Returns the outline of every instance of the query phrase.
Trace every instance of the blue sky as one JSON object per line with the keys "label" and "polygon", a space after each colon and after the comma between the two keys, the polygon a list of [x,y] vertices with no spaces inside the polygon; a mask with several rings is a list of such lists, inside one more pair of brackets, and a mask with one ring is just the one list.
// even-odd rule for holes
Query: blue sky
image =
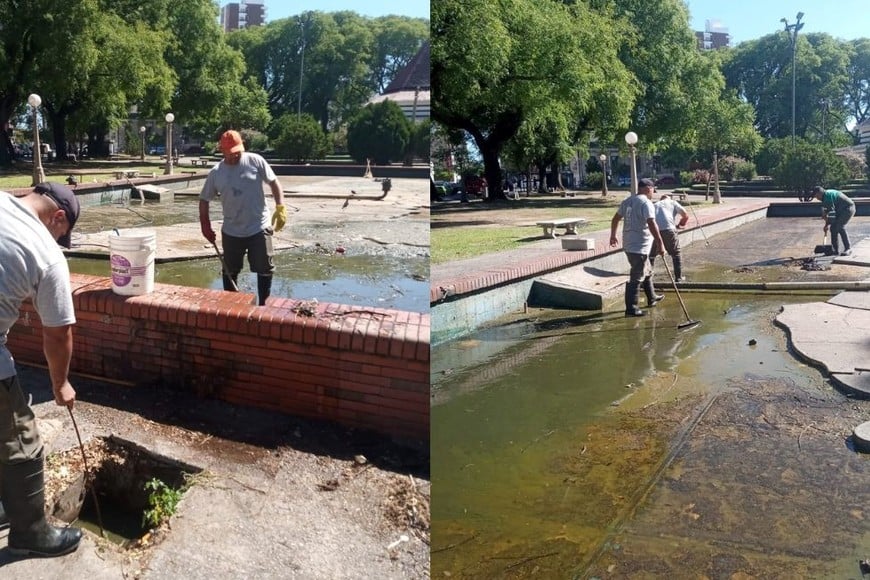
{"label": "blue sky", "polygon": [[[322,12],[353,11],[364,16],[375,17],[393,14],[421,18],[430,18],[430,0],[377,0],[364,2],[345,0],[321,0],[309,3],[287,0],[265,0],[268,21],[290,17],[304,12],[314,10]],[[222,0],[221,5],[227,3]]]}
{"label": "blue sky", "polygon": [[785,29],[780,19],[786,18],[790,24],[794,23],[798,12],[804,12],[802,33],[826,33],[836,38],[847,40],[870,36],[870,30],[867,12],[870,0],[686,0],[690,13],[690,22],[693,30],[705,30],[705,20],[719,20],[731,36],[731,46]]}

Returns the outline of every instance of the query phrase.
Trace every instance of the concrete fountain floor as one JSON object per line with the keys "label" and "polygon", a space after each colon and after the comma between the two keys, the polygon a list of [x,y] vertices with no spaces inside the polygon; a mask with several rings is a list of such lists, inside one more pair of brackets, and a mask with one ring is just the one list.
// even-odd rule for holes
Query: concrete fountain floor
{"label": "concrete fountain floor", "polygon": [[[281,176],[289,217],[288,225],[273,237],[275,251],[316,246],[332,252],[338,247],[362,253],[388,253],[400,256],[408,253],[429,255],[429,204],[425,181],[417,179],[392,179],[392,189],[382,199],[382,182],[365,178]],[[104,257],[108,252],[108,237],[116,227],[125,233],[135,227],[156,231],[157,237],[156,262],[214,257],[214,248],[201,236],[198,218],[198,189],[176,193],[179,203],[146,201],[143,205],[137,199],[121,207],[115,204],[84,208],[72,240],[73,246],[68,255],[78,257]],[[219,203],[211,203],[212,227],[218,232],[221,218]],[[274,206],[270,194],[266,196],[270,212]]]}
{"label": "concrete fountain floor", "polygon": [[[866,482],[869,458],[850,449],[850,431],[867,419],[870,405],[828,382],[837,373],[863,376],[862,361],[870,360],[867,292],[814,291],[805,295],[786,291],[704,290],[704,284],[746,285],[763,281],[820,283],[870,280],[869,264],[818,258],[819,271],[800,268],[821,238],[817,220],[776,218],[745,225],[685,249],[686,274],[694,287],[681,292],[691,315],[704,322],[690,331],[675,329],[685,319],[660,263],[656,277],[667,298],[643,318],[624,319],[620,299],[600,312],[530,309],[513,322],[437,348],[450,350],[433,356],[433,375],[444,383],[433,388],[432,429],[432,469],[435,482],[432,573],[455,578],[524,577],[585,578],[860,578],[858,561],[867,557]],[[857,250],[864,250],[870,230],[869,218],[857,218],[850,229]],[[820,374],[795,360],[793,353],[824,371]],[[788,340],[773,321],[789,327]]]}

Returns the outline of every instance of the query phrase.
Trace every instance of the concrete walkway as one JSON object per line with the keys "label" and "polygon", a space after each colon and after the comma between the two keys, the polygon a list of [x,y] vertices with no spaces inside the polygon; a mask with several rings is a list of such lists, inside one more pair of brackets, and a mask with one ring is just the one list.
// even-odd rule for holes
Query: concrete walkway
{"label": "concrete walkway", "polygon": [[[870,397],[870,291],[849,291],[840,293],[827,301],[785,306],[775,321],[788,332],[791,344],[798,356],[827,372],[832,381],[847,392],[857,397]],[[534,242],[519,250],[484,255],[449,263],[433,265],[431,271],[430,301],[433,307],[444,301],[452,300],[531,277],[540,278],[548,274],[557,279],[560,271],[593,258],[622,253],[621,247],[609,248],[609,229],[581,236],[594,239],[595,249],[590,251],[562,251],[560,240],[545,239]],[[772,202],[783,203],[783,198],[728,198],[720,205],[709,205],[695,211],[684,234],[697,236],[699,230],[725,220],[767,208]],[[834,258],[835,263],[856,266],[854,273],[856,281],[870,281],[870,239],[853,235],[853,252],[851,256]],[[856,218],[856,226],[863,232],[866,218]],[[772,238],[769,243],[776,243],[775,232],[771,232]],[[795,206],[808,205],[794,201]],[[795,210],[807,210],[796,206]],[[439,330],[433,326],[433,334]]]}

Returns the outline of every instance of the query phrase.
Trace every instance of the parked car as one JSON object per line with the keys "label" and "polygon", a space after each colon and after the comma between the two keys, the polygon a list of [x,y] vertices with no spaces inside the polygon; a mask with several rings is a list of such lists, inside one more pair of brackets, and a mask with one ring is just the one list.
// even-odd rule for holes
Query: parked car
{"label": "parked car", "polygon": [[629,186],[631,181],[631,180],[630,176],[619,176],[617,182],[619,186]]}
{"label": "parked car", "polygon": [[461,193],[462,188],[461,184],[455,182],[441,181],[436,181],[435,183],[436,187],[443,189],[445,195],[455,195]]}
{"label": "parked car", "polygon": [[671,175],[664,175],[664,176],[657,178],[655,182],[657,187],[663,187],[667,186],[669,187],[678,185],[677,179]]}
{"label": "parked car", "polygon": [[478,197],[483,197],[487,187],[487,183],[485,177],[473,176],[469,176],[465,182],[466,194],[480,196]]}
{"label": "parked car", "polygon": [[165,146],[151,146],[149,150],[149,155],[165,155],[166,151]]}

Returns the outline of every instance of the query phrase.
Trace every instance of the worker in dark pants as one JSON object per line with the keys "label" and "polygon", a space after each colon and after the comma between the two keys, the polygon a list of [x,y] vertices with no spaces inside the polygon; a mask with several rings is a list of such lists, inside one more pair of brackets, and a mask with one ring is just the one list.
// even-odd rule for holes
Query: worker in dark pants
{"label": "worker in dark pants", "polygon": [[826,190],[820,186],[815,186],[813,190],[814,198],[822,202],[822,218],[825,222],[824,230],[826,234],[830,227],[831,243],[834,255],[839,254],[839,242],[841,237],[843,244],[843,251],[841,255],[846,256],[851,255],[851,245],[845,226],[855,214],[855,206],[854,201],[842,192],[834,189]]}
{"label": "worker in dark pants", "polygon": [[658,246],[660,255],[664,253],[664,246],[655,219],[655,212],[651,197],[655,189],[655,183],[650,179],[641,179],[638,184],[638,192],[624,199],[612,219],[611,225],[610,246],[618,245],[617,232],[619,221],[625,220],[622,245],[630,266],[629,280],[626,284],[625,297],[625,317],[644,316],[645,312],[638,308],[638,299],[639,289],[643,287],[647,300],[647,306],[652,307],[665,297],[655,293],[652,278],[652,269],[649,258],[654,243]]}
{"label": "worker in dark pants", "polygon": [[[685,280],[682,274],[682,260],[681,249],[677,230],[684,227],[689,219],[689,215],[680,203],[673,199],[667,194],[662,194],[659,201],[654,204],[656,221],[665,249],[672,259],[673,263],[673,274],[676,282],[684,282]],[[653,267],[655,256],[661,254],[660,247],[654,242],[650,257],[650,262]],[[676,217],[680,215],[680,222],[676,222]]]}
{"label": "worker in dark pants", "polygon": [[[237,278],[242,268],[245,255],[247,255],[251,271],[257,273],[258,295],[258,305],[264,305],[271,292],[272,278],[274,270],[272,236],[283,228],[287,220],[286,208],[283,202],[283,190],[269,163],[259,154],[246,152],[241,135],[237,131],[229,130],[221,136],[219,146],[225,158],[210,170],[200,194],[199,214],[202,235],[214,245],[216,236],[211,226],[209,203],[220,195],[221,206],[224,220],[221,228],[225,267],[230,271],[222,271],[224,290],[238,291]],[[275,203],[275,209],[271,219],[271,226],[263,189],[263,182],[268,184]]]}
{"label": "worker in dark pants", "polygon": [[6,345],[7,333],[18,320],[20,306],[28,299],[38,314],[42,327],[42,340],[55,404],[72,409],[77,395],[68,377],[73,347],[73,326],[76,322],[67,260],[58,245],[69,248],[72,229],[78,219],[80,207],[74,192],[66,186],[56,183],[40,183],[25,195],[16,197],[0,191],[0,501],[0,528],[9,527],[8,552],[14,556],[54,557],[75,551],[83,534],[79,528],[51,526],[45,516],[44,466],[45,450],[27,392],[20,382],[12,355]]}

